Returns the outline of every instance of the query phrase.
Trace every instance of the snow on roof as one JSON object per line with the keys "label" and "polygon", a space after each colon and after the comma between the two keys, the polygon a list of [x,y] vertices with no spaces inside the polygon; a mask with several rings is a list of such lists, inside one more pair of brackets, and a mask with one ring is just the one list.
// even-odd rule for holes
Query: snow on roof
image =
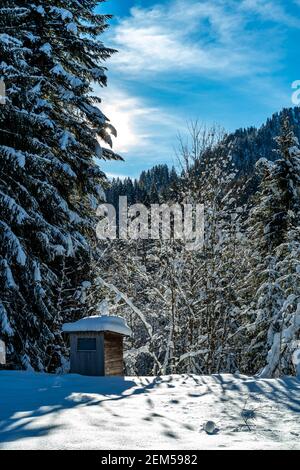
{"label": "snow on roof", "polygon": [[115,316],[104,315],[100,316],[96,315],[94,316],[86,317],[72,323],[65,323],[62,327],[62,331],[68,333],[74,332],[78,332],[91,331],[89,332],[108,331],[118,333],[127,336],[131,336],[131,329],[128,327],[123,318]]}

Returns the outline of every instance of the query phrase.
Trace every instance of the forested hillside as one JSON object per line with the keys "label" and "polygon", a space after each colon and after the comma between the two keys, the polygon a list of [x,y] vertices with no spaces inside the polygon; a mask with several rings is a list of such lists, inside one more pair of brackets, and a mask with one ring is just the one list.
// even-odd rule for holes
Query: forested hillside
{"label": "forested hillside", "polygon": [[118,199],[120,195],[126,195],[128,199],[128,204],[133,204],[137,202],[145,203],[146,204],[159,202],[161,200],[168,200],[174,187],[179,180],[177,173],[174,167],[170,169],[165,164],[154,166],[152,169],[142,172],[139,178],[135,179],[127,178],[123,179],[117,178],[113,178],[105,192],[107,202],[111,203],[116,207],[118,207]]}
{"label": "forested hillside", "polygon": [[[225,135],[220,146],[220,154],[224,158],[229,151],[236,169],[236,180],[240,180],[248,183],[245,189],[247,193],[244,197],[246,198],[252,194],[256,190],[257,184],[257,175],[255,175],[255,163],[262,157],[274,162],[278,157],[278,146],[276,142],[276,138],[280,133],[281,124],[283,116],[287,116],[297,138],[300,139],[300,108],[296,107],[277,112],[270,118],[259,128],[252,127],[245,129],[239,129],[232,133]],[[178,184],[180,175],[182,171],[181,165],[176,168],[170,168],[166,165],[158,165],[147,171],[143,171],[139,177],[135,179],[129,178],[122,179],[118,178],[113,178],[109,187],[106,191],[106,195],[107,201],[113,203],[117,208],[119,195],[127,195],[129,204],[137,202],[149,203],[150,202],[154,203],[160,200],[168,199],[174,186]]]}
{"label": "forested hillside", "polygon": [[237,372],[274,376],[299,373],[300,293],[300,241],[299,237],[300,193],[300,155],[297,137],[299,133],[298,119],[299,108],[276,114],[259,130],[238,131],[230,136],[220,136],[217,141],[204,141],[196,128],[192,129],[189,146],[182,147],[181,172],[172,178],[169,188],[157,187],[157,174],[168,175],[166,167],[156,167],[147,173],[148,179],[145,185],[145,173],[137,180],[113,181],[107,200],[115,200],[117,195],[130,195],[130,201],[147,203],[202,202],[205,207],[205,247],[198,251],[187,251],[185,244],[177,240],[134,240],[109,242],[101,263],[100,291],[110,299],[112,311],[125,315],[135,334],[128,344],[127,359],[127,372],[140,374],[193,372],[198,373]]}

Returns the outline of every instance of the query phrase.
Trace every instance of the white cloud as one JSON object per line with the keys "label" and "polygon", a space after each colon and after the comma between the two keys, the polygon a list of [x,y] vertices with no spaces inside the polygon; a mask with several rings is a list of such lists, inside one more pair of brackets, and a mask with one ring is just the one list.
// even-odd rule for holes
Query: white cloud
{"label": "white cloud", "polygon": [[274,21],[292,22],[293,17],[286,14],[281,4],[269,1],[251,0],[215,0],[214,2],[207,0],[200,1],[192,0],[188,3],[184,0],[174,0],[168,4],[158,4],[150,8],[132,8],[129,17],[120,19],[118,24],[112,28],[111,42],[120,52],[111,59],[111,66],[124,73],[135,75],[163,72],[177,73],[184,71],[196,74],[209,74],[219,78],[226,76],[239,77],[268,70],[269,64],[276,58],[275,47],[276,40],[273,36],[273,48],[266,41],[266,32],[257,30],[254,32],[247,28],[250,13],[266,17]]}
{"label": "white cloud", "polygon": [[145,144],[147,137],[141,130],[139,124],[142,121],[147,121],[150,115],[155,112],[155,109],[145,106],[141,99],[131,96],[123,91],[110,87],[109,92],[103,91],[101,93],[103,101],[101,108],[104,114],[108,116],[113,126],[117,129],[118,135],[114,142],[114,149],[118,152],[123,153],[127,153],[133,148],[140,147]]}
{"label": "white cloud", "polygon": [[112,179],[117,178],[123,180],[127,178],[128,176],[129,175],[119,174],[121,173],[106,172],[106,174],[107,178],[111,180]]}
{"label": "white cloud", "polygon": [[[286,26],[300,28],[300,20],[293,15],[289,14],[286,10],[284,6],[286,2],[284,3],[279,0],[243,0],[241,3],[241,9],[246,11],[251,12],[260,16],[265,20],[273,21],[273,22],[286,25]],[[300,4],[300,2],[297,3]]]}
{"label": "white cloud", "polygon": [[[110,28],[108,43],[120,51],[109,60],[109,87],[98,92],[103,100],[101,108],[118,131],[118,137],[114,141],[114,150],[123,156],[127,162],[107,162],[102,164],[112,176],[118,174],[121,178],[126,174],[137,175],[141,169],[165,161],[172,165],[177,132],[185,129],[185,120],[195,117],[205,121],[220,120],[227,128],[234,113],[239,114],[243,108],[242,97],[254,97],[252,101],[273,111],[280,105],[288,104],[290,89],[286,90],[274,72],[279,71],[281,56],[284,52],[282,46],[283,32],[286,27],[297,26],[298,20],[285,10],[286,2],[277,0],[175,0],[170,0],[168,4],[158,4],[150,8],[132,8],[129,17],[119,19],[117,24]],[[239,101],[230,103],[228,112],[223,111],[228,107],[226,91],[225,102],[218,92],[217,85],[212,83],[211,79],[223,81],[222,94],[228,85],[228,97],[236,90]],[[294,0],[295,4],[300,5],[300,0]],[[187,100],[183,103],[184,92]]]}
{"label": "white cloud", "polygon": [[[98,92],[102,99],[101,109],[111,122],[118,132],[118,136],[114,140],[114,150],[123,155],[126,159],[128,153],[137,155],[140,151],[143,156],[147,155],[150,148],[153,153],[153,158],[155,158],[156,148],[156,142],[164,135],[170,135],[175,134],[182,126],[182,120],[172,114],[172,112],[160,107],[150,106],[145,99],[131,94],[112,85],[107,89],[102,89]],[[168,151],[173,150],[168,147]]]}

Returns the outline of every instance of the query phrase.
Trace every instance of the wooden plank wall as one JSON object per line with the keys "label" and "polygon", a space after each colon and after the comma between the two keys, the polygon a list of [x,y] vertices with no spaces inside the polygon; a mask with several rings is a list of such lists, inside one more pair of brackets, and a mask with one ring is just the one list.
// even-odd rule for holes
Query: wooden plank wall
{"label": "wooden plank wall", "polygon": [[114,376],[124,376],[123,350],[123,336],[115,333],[105,332],[104,335],[104,359],[105,375]]}

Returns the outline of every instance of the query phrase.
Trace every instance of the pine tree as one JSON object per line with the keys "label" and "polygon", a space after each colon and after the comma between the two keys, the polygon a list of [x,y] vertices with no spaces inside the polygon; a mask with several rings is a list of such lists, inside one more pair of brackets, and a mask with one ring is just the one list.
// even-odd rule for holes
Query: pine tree
{"label": "pine tree", "polygon": [[[262,375],[267,376],[279,375],[281,371],[281,359],[283,351],[290,350],[287,354],[286,367],[291,372],[292,350],[291,346],[292,340],[297,338],[298,331],[297,324],[298,286],[297,259],[299,212],[299,151],[297,141],[286,118],[283,124],[281,135],[278,139],[280,158],[273,163],[263,159],[258,162],[258,168],[261,178],[261,182],[253,203],[254,205],[247,222],[249,246],[247,251],[249,275],[245,278],[242,290],[244,294],[244,322],[246,330],[246,340],[248,344],[245,349],[244,362],[242,368],[248,373],[256,373],[260,371]],[[286,337],[287,343],[283,344]]]}
{"label": "pine tree", "polygon": [[270,326],[268,333],[268,343],[270,347],[267,358],[267,364],[262,372],[262,376],[272,376],[277,375],[299,373],[299,362],[294,360],[295,354],[300,348],[300,268],[299,264],[300,256],[300,152],[299,143],[292,130],[288,119],[284,119],[281,136],[277,139],[279,148],[280,157],[276,164],[275,176],[280,193],[282,210],[280,216],[285,231],[283,240],[276,250],[277,263],[275,268],[278,275],[278,281],[283,297],[283,303],[279,312]]}
{"label": "pine tree", "polygon": [[59,365],[63,347],[59,329],[63,319],[57,317],[58,288],[61,284],[63,261],[66,266],[71,287],[78,290],[90,279],[89,262],[94,253],[94,239],[95,209],[103,193],[104,175],[94,161],[94,157],[119,158],[112,151],[101,147],[101,141],[111,145],[111,134],[116,132],[98,106],[101,99],[92,95],[91,83],[95,82],[102,86],[106,85],[104,62],[114,51],[105,47],[98,37],[105,30],[109,16],[93,13],[98,1],[41,1],[37,4],[12,0],[3,0],[0,10],[0,79],[6,83],[6,105],[0,105],[0,202],[1,206],[0,229],[1,282],[0,333],[7,341],[10,361],[21,367],[50,370]]}

